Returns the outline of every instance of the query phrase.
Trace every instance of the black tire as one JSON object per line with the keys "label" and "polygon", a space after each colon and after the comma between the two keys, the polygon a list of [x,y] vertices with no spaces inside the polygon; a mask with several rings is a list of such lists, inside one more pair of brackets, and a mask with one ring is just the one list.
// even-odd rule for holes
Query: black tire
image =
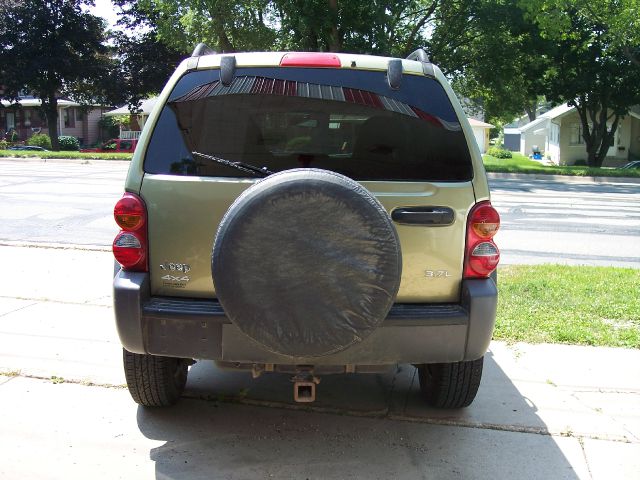
{"label": "black tire", "polygon": [[123,348],[123,361],[126,380],[129,391],[134,401],[140,405],[152,407],[170,406],[176,403],[183,392],[187,379],[188,367],[191,362],[185,359],[131,353]]}
{"label": "black tire", "polygon": [[421,393],[426,402],[431,406],[439,408],[460,408],[469,406],[476,396],[481,380],[483,365],[483,357],[476,360],[451,363],[426,364],[418,365],[418,370]]}

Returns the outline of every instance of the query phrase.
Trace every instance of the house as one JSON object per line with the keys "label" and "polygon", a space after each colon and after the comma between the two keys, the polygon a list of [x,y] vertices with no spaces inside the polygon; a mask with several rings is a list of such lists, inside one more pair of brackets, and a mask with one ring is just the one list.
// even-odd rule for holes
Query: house
{"label": "house", "polygon": [[[48,133],[47,119],[41,109],[42,103],[40,99],[29,96],[19,97],[17,102],[11,103],[5,100],[1,100],[0,113],[0,137],[4,137],[5,133],[15,130],[19,141],[25,141],[35,133]],[[106,108],[94,106],[89,107],[83,106],[79,103],[66,99],[58,99],[58,129],[59,135],[65,135],[77,137],[81,145],[91,145],[101,140],[99,120]]]}
{"label": "house", "polygon": [[129,116],[128,126],[120,125],[120,131],[119,138],[124,139],[138,139],[143,128],[147,120],[157,101],[157,97],[152,97],[142,101],[137,114],[131,114],[128,106],[126,105],[104,113],[104,116],[111,117],[124,115]]}
{"label": "house", "polygon": [[489,137],[490,129],[495,127],[493,125],[477,120],[473,118],[468,118],[469,122],[471,126],[477,143],[481,153],[486,153],[489,146]]}
{"label": "house", "polygon": [[[524,155],[531,155],[534,146],[539,148],[549,160],[558,165],[572,165],[579,161],[586,161],[587,155],[585,144],[582,134],[582,124],[575,108],[564,103],[542,114],[533,121],[516,128],[512,127],[505,128],[505,147],[511,150],[518,151]],[[640,106],[636,106],[624,117],[619,122],[613,142],[602,166],[621,166],[632,158],[640,158]],[[517,149],[514,140],[519,134],[519,144]]]}

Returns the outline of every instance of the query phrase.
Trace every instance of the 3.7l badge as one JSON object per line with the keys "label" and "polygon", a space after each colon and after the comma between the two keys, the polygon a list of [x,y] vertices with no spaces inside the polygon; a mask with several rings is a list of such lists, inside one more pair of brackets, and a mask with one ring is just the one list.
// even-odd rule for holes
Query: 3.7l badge
{"label": "3.7l badge", "polygon": [[449,271],[445,270],[425,270],[425,277],[430,278],[446,278],[451,277],[451,275]]}

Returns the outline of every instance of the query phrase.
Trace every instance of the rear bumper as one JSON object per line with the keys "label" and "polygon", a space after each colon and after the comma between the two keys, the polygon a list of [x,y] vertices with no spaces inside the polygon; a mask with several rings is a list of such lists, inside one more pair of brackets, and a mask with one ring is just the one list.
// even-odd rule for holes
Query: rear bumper
{"label": "rear bumper", "polygon": [[222,307],[216,300],[150,296],[148,274],[120,270],[114,279],[114,309],[117,328],[123,347],[132,352],[168,356],[245,363],[315,365],[384,365],[400,363],[435,363],[477,359],[485,354],[490,342],[495,321],[497,298],[497,290],[493,279],[463,280],[461,304],[395,304],[381,327],[363,341],[340,352],[322,357],[288,357],[268,351],[243,334],[226,316]]}

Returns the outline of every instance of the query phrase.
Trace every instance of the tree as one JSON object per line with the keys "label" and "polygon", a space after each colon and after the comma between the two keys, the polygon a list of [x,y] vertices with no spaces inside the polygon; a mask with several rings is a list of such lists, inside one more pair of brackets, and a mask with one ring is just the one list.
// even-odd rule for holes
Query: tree
{"label": "tree", "polygon": [[112,35],[115,47],[114,54],[118,60],[117,65],[110,73],[109,77],[105,79],[104,89],[108,94],[111,103],[116,104],[128,103],[131,111],[135,112],[142,100],[150,95],[159,93],[176,67],[185,56],[183,52],[167,45],[158,39],[155,32],[147,30],[143,32],[132,35],[117,32]]}
{"label": "tree", "polygon": [[0,17],[4,26],[0,29],[0,84],[4,86],[3,97],[15,100],[21,90],[26,89],[32,92],[42,100],[42,107],[46,117],[53,150],[58,150],[58,110],[57,100],[60,95],[69,95],[78,100],[85,101],[95,96],[95,80],[103,78],[109,64],[104,38],[104,25],[101,19],[83,11],[81,6],[89,4],[88,0],[41,0],[28,2],[23,0],[0,0]]}
{"label": "tree", "polygon": [[130,27],[143,25],[153,31],[156,39],[168,47],[185,53],[190,52],[197,43],[204,42],[219,52],[232,52],[242,50],[265,50],[274,48],[276,38],[276,28],[270,26],[272,17],[269,2],[265,0],[188,0],[181,2],[170,0],[142,0],[138,1],[122,0],[114,0],[115,4],[120,7],[122,14],[122,23]]}
{"label": "tree", "polygon": [[446,2],[439,9],[437,19],[428,43],[433,59],[452,80],[452,84],[457,94],[471,100],[472,104],[484,112],[486,118],[493,122],[508,122],[525,111],[531,120],[535,119],[537,105],[544,94],[544,75],[550,63],[553,44],[540,36],[539,28],[528,19],[515,0],[467,0]]}
{"label": "tree", "polygon": [[532,0],[524,3],[529,10],[532,20],[537,22],[544,36],[552,41],[557,48],[553,64],[546,74],[548,99],[557,102],[566,101],[577,110],[582,127],[582,135],[586,145],[588,165],[594,167],[601,166],[613,141],[620,119],[627,114],[632,106],[640,103],[640,67],[635,56],[640,49],[640,36],[637,32],[625,32],[619,25],[626,25],[630,18],[629,5],[637,4],[636,0]]}

